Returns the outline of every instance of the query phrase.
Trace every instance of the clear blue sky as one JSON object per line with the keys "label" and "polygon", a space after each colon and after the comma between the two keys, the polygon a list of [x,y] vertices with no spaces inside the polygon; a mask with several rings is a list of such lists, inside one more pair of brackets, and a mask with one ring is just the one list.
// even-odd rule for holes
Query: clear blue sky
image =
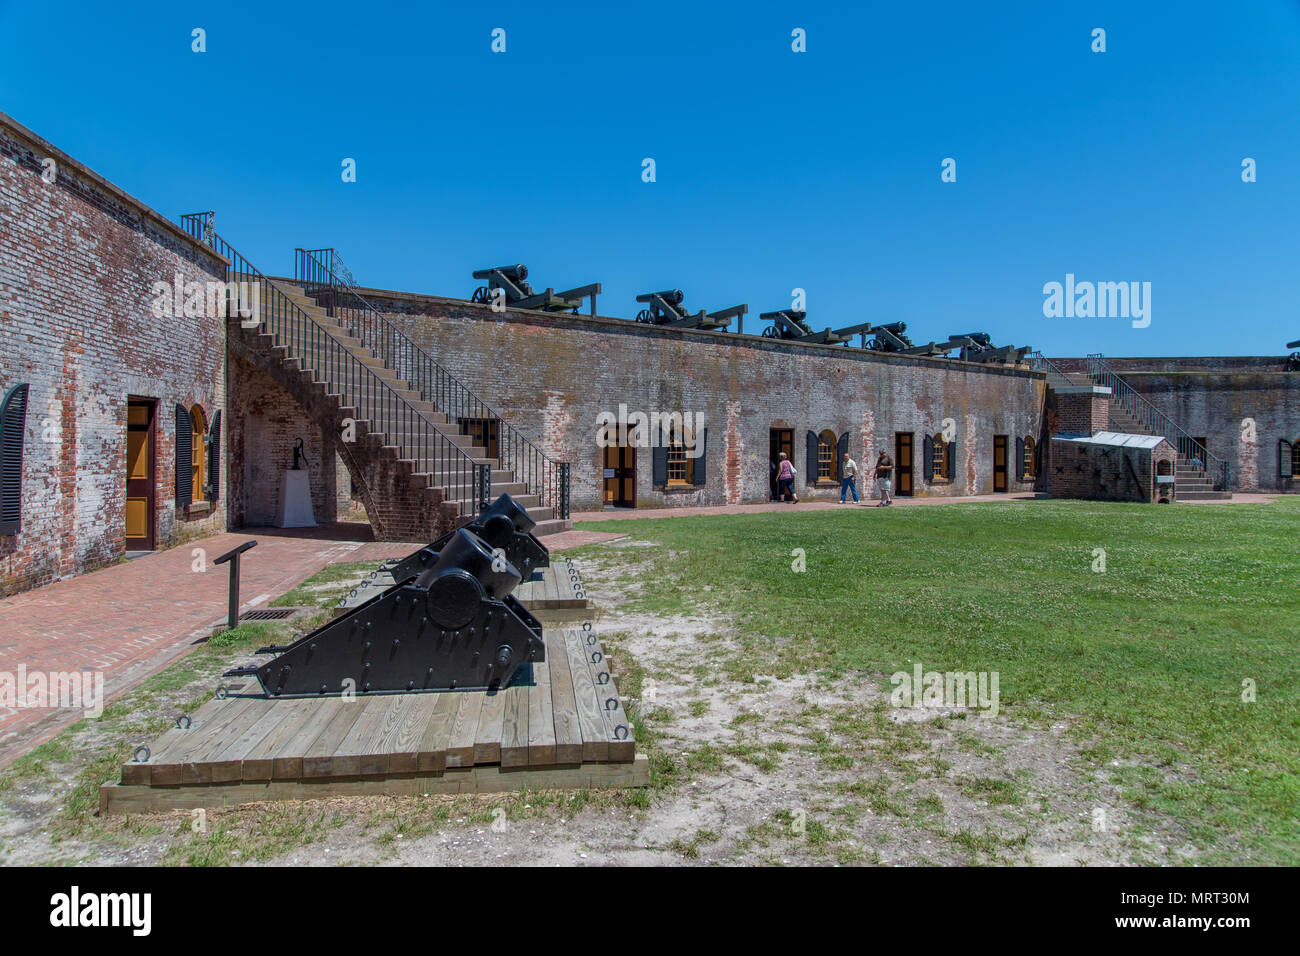
{"label": "clear blue sky", "polygon": [[[680,286],[693,309],[750,303],[747,331],[758,331],[757,312],[789,306],[792,287],[806,288],[812,326],[904,320],[918,342],[976,329],[1056,355],[1279,354],[1300,332],[1296,282],[1300,252],[1300,4],[1295,1],[898,4],[704,3],[379,3],[243,4],[35,3],[0,0],[0,108],[166,215],[215,208],[218,230],[265,272],[290,272],[294,246],[337,246],[362,284],[468,297],[474,268],[523,261],[543,287],[603,282],[602,314],[633,316],[635,293]],[[1126,318],[1044,318],[1042,286],[1069,273],[1081,280],[1152,282],[1152,325],[1136,330]],[[192,28],[206,29],[208,53],[191,53]],[[957,183],[939,181],[944,157],[957,159]],[[342,158],[357,159],[357,183],[341,182]],[[1242,158],[1257,160],[1258,182],[1241,182]],[[507,53],[491,53],[491,30],[505,28]],[[656,159],[657,183],[641,182],[642,158]],[[807,30],[807,53],[791,52],[793,28]],[[1091,52],[1093,28],[1106,29],[1107,53]]]}

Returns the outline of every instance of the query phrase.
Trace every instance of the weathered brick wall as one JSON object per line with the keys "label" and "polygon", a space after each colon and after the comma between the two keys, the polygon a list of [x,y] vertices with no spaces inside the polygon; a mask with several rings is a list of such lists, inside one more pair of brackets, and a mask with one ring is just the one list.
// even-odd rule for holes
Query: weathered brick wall
{"label": "weathered brick wall", "polygon": [[[652,450],[637,450],[637,504],[642,507],[704,505],[765,501],[768,495],[769,428],[793,428],[795,436],[794,458],[803,494],[838,499],[838,487],[806,489],[805,436],[808,431],[850,432],[850,454],[866,469],[884,444],[893,455],[895,431],[914,433],[917,495],[967,495],[992,492],[993,436],[1006,435],[1011,448],[1017,436],[1039,434],[1045,386],[1042,376],[1022,369],[988,368],[950,361],[884,355],[855,348],[797,345],[759,337],[658,328],[620,320],[563,314],[501,313],[458,300],[365,291],[367,297],[479,396],[555,458],[571,461],[574,509],[601,507],[603,455],[596,443],[598,416],[626,403],[631,411],[704,413],[707,432],[706,485],[672,492],[652,486]],[[934,483],[920,480],[923,436],[944,430],[944,418],[952,418],[959,447],[955,481]],[[1013,480],[1008,490],[1030,490],[1033,483]]]}
{"label": "weathered brick wall", "polygon": [[1090,386],[1074,386],[1050,390],[1049,403],[1054,404],[1056,415],[1054,419],[1054,434],[1089,435],[1108,429],[1110,398],[1109,390],[1102,391]]}
{"label": "weathered brick wall", "polygon": [[[1206,438],[1209,453],[1230,463],[1233,491],[1299,491],[1289,479],[1279,478],[1278,439],[1293,442],[1300,438],[1300,372],[1285,372],[1286,357],[1229,356],[1218,358],[1106,358],[1129,384],[1191,436]],[[1083,359],[1053,359],[1065,371],[1083,371]]]}
{"label": "weathered brick wall", "polygon": [[309,474],[313,512],[317,524],[335,521],[338,507],[337,437],[320,421],[315,419],[285,390],[260,369],[238,354],[230,356],[229,375],[231,397],[230,420],[230,520],[233,527],[274,525],[283,471],[292,467],[296,442],[301,436]]}
{"label": "weathered brick wall", "polygon": [[[220,504],[201,516],[177,515],[174,500],[174,405],[201,405],[209,419],[225,406],[225,322],[214,319],[156,319],[152,313],[154,281],[223,279],[224,263],[152,211],[0,113],[0,392],[21,381],[30,385],[24,460],[22,527],[19,535],[0,537],[0,596],[118,561],[124,555],[127,396],[157,398],[156,546],[164,548],[226,528],[224,468]],[[55,160],[53,184],[41,178],[47,157]]]}
{"label": "weathered brick wall", "polygon": [[1050,463],[1047,469],[1050,492],[1054,497],[1114,501],[1152,502],[1156,500],[1155,478],[1159,462],[1167,462],[1172,475],[1176,456],[1174,448],[1166,440],[1153,449],[1132,448],[1078,443],[1052,439]]}
{"label": "weathered brick wall", "polygon": [[[247,402],[242,392],[232,390],[234,418],[241,423],[234,473],[241,486],[235,495],[244,515],[273,515],[278,495],[278,473],[292,461],[293,441],[301,434],[312,465],[311,488],[317,522],[335,519],[338,470],[331,456],[336,452],[357,484],[360,498],[378,539],[428,542],[458,526],[458,506],[443,500],[441,492],[415,473],[413,461],[400,458],[396,447],[384,445],[385,435],[371,431],[355,409],[345,407],[327,383],[315,380],[314,372],[301,370],[296,362],[284,362],[282,351],[272,347],[273,337],[255,328],[244,329],[232,318],[229,329],[230,362],[240,384],[253,383],[254,402]],[[340,440],[347,419],[355,419],[353,441]],[[250,459],[261,459],[268,463],[248,472]],[[274,487],[259,478],[274,476]],[[248,427],[259,419],[264,424]]]}

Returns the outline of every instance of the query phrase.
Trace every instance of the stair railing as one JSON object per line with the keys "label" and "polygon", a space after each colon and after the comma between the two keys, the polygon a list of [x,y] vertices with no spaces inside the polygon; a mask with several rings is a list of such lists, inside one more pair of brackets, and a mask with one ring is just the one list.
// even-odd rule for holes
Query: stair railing
{"label": "stair railing", "polygon": [[1029,352],[1026,356],[1030,368],[1035,371],[1041,371],[1046,373],[1049,387],[1058,388],[1073,384],[1067,375],[1057,366],[1049,360],[1038,350]]}
{"label": "stair railing", "polygon": [[490,473],[490,466],[476,464],[466,451],[442,433],[411,403],[310,316],[213,229],[211,212],[182,215],[181,227],[228,260],[226,289],[232,307],[256,302],[256,312],[239,317],[245,327],[255,323],[305,369],[312,369],[314,380],[323,382],[331,393],[339,394],[343,406],[354,409],[358,420],[370,423],[374,431],[382,432],[387,443],[398,446],[402,458],[414,460],[417,472],[435,473],[434,485],[444,487],[447,501],[469,501],[481,509],[488,505],[482,490],[484,473]]}
{"label": "stair railing", "polygon": [[357,292],[353,282],[343,277],[346,269],[333,248],[307,250],[299,248],[295,253],[295,279],[314,300],[400,378],[447,417],[449,424],[474,437],[507,469],[561,519],[570,518],[570,464],[554,460],[474,394]]}
{"label": "stair railing", "polygon": [[1117,400],[1140,422],[1175,443],[1179,457],[1193,461],[1199,460],[1216,490],[1230,491],[1230,466],[1228,462],[1210,454],[1203,444],[1194,439],[1168,416],[1122,378],[1101,354],[1089,354],[1086,358],[1086,372],[1098,384],[1111,388],[1113,400]]}

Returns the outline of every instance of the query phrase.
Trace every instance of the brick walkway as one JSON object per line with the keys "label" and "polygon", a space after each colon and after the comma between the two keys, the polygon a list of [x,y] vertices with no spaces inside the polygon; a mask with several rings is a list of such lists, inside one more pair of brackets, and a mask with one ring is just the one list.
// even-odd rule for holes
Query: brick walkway
{"label": "brick walkway", "polygon": [[[241,595],[245,607],[265,604],[328,564],[343,561],[376,560],[409,554],[413,545],[328,539],[329,529],[313,529],[304,534],[262,528],[214,536],[0,600],[0,670],[16,676],[22,664],[28,673],[103,671],[105,699],[111,699],[190,650],[227,615],[228,566],[212,566],[212,559],[254,537],[259,544],[243,557]],[[78,709],[0,707],[0,768],[83,716]],[[192,570],[194,547],[206,551],[207,571],[199,574]]]}

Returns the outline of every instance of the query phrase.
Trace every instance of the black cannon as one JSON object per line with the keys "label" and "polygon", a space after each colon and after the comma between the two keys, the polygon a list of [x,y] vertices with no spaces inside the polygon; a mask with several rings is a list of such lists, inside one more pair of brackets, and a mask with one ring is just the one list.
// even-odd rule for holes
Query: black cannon
{"label": "black cannon", "polygon": [[487,281],[487,285],[478,287],[472,295],[472,301],[483,304],[492,304],[497,301],[509,308],[538,310],[550,312],[570,311],[577,315],[584,299],[590,299],[590,315],[596,315],[596,297],[602,290],[599,282],[556,293],[553,288],[548,288],[542,293],[536,293],[528,280],[528,269],[522,264],[516,264],[474,271],[473,278]]}
{"label": "black cannon", "polygon": [[[279,656],[264,664],[227,671],[226,676],[255,676],[268,696],[291,697],[457,690],[487,690],[507,685],[521,665],[546,659],[541,624],[510,594],[523,578],[518,568],[505,557],[507,543],[495,546],[468,528],[461,528],[436,542],[440,546],[421,562],[425,549],[403,562],[402,577],[379,595],[284,647],[265,649]],[[500,512],[484,524],[505,542],[504,523],[513,520]]]}
{"label": "black cannon", "polygon": [[868,347],[872,351],[900,353],[915,347],[906,334],[906,324],[902,321],[873,327],[874,336]]}
{"label": "black cannon", "polygon": [[[491,549],[500,549],[502,557],[517,569],[524,581],[530,580],[534,572],[549,565],[549,550],[531,533],[536,525],[525,510],[508,494],[502,494],[496,501],[467,524],[465,528],[482,538]],[[435,562],[439,553],[454,536],[454,532],[427,545],[398,562],[389,569],[395,584],[403,583],[416,577]]]}
{"label": "black cannon", "polygon": [[772,321],[772,325],[764,329],[762,333],[764,337],[785,339],[817,344],[840,344],[847,343],[853,335],[864,335],[873,328],[870,323],[864,323],[854,326],[836,330],[828,328],[821,331],[814,331],[806,322],[807,312],[802,310],[784,309],[759,314],[761,319]]}
{"label": "black cannon", "polygon": [[[1293,352],[1288,356],[1287,367],[1287,371],[1300,371],[1300,352]],[[1286,348],[1291,349],[1295,349],[1300,348],[1300,339],[1287,344]]]}
{"label": "black cannon", "polygon": [[684,294],[678,289],[636,295],[636,301],[648,305],[637,314],[636,321],[643,323],[685,328],[696,328],[713,331],[727,328],[733,318],[742,321],[747,311],[747,304],[740,305],[710,313],[701,310],[697,313],[689,313],[682,305]]}

